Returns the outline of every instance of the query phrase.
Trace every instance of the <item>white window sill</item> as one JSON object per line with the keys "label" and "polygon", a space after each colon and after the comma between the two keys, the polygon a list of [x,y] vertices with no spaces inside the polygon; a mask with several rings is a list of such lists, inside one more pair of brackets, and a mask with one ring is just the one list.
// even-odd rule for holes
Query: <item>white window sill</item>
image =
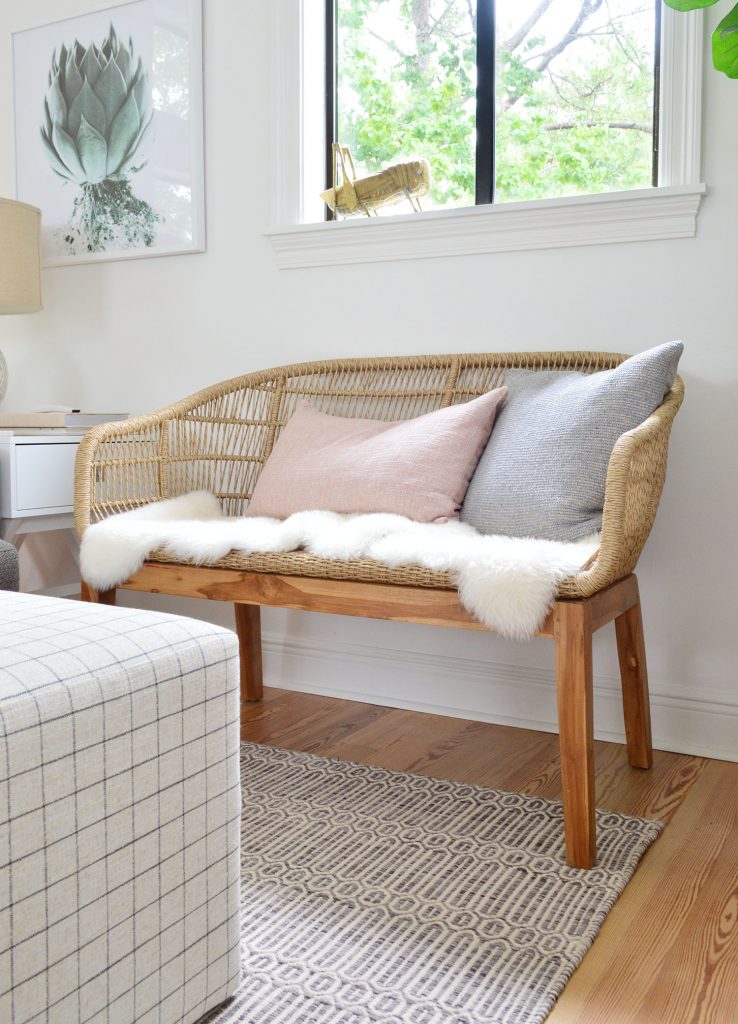
{"label": "white window sill", "polygon": [[551,200],[540,200],[376,218],[364,218],[272,228],[265,233],[274,248],[278,269],[287,269],[552,248],[597,244],[691,237],[696,234],[696,216],[706,188],[704,184],[628,191]]}

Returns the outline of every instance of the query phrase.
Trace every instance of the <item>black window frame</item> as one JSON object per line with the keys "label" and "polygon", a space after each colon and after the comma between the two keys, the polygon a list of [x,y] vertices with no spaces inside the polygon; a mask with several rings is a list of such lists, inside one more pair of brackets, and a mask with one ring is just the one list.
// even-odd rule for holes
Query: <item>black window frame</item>
{"label": "black window frame", "polygon": [[[495,111],[496,63],[495,0],[477,0],[477,59],[475,178],[475,206],[495,203]],[[333,164],[332,146],[337,140],[338,33],[337,28],[338,0],[325,0],[325,120],[326,160],[325,167],[326,189],[332,186]],[[661,0],[654,0],[655,17],[653,129],[652,142],[652,187],[658,187],[661,50]],[[327,208],[326,219],[333,219],[332,211]]]}

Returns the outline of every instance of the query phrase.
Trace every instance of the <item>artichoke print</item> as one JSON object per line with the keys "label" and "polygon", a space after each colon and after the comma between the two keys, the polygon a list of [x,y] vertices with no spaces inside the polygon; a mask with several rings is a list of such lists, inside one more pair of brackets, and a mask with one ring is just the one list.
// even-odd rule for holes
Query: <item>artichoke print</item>
{"label": "artichoke print", "polygon": [[71,252],[96,252],[111,248],[149,246],[154,243],[156,223],[161,220],[150,205],[133,194],[129,178],[143,167],[139,150],[151,127],[153,112],[149,79],[141,58],[136,56],[132,39],[126,45],[120,42],[112,24],[100,47],[92,43],[85,47],[76,40],[68,47],[64,44],[53,54],[44,109],[41,137],[53,171],[66,182],[76,185],[81,191],[74,203],[74,210],[64,241]]}

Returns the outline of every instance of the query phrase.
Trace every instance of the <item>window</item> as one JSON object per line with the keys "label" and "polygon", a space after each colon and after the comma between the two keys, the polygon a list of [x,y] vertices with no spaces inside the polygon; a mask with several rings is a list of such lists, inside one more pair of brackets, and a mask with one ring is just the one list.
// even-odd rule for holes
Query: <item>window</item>
{"label": "window", "polygon": [[[426,157],[431,164],[432,188],[423,208],[436,209],[646,188],[658,184],[658,131],[660,0],[326,0],[326,175],[330,184],[333,140],[350,147],[359,176],[416,156]],[[409,212],[405,203],[387,212]]]}
{"label": "window", "polygon": [[[284,269],[623,242],[688,238],[695,235],[698,209],[706,189],[700,178],[703,12],[679,13],[648,0],[590,0],[587,7],[614,17],[622,9],[634,14],[629,31],[640,25],[642,48],[635,54],[615,38],[627,75],[616,92],[603,88],[610,78],[613,34],[594,21],[576,31],[585,37],[553,54],[535,83],[519,62],[503,77],[498,53],[511,51],[513,15],[524,7],[530,20],[544,6],[550,19],[556,10],[572,12],[575,0],[496,0],[498,72],[491,95],[508,108],[487,119],[494,130],[494,201],[478,202],[477,152],[484,132],[477,134],[476,41],[454,39],[436,57],[442,67],[463,51],[473,53],[464,66],[466,99],[449,107],[454,120],[433,142],[433,149],[455,156],[436,175],[436,194],[423,201],[424,216],[413,215],[404,203],[388,210],[405,216],[349,218],[326,224],[326,144],[331,138],[325,118],[332,97],[336,120],[348,134],[340,140],[364,155],[359,145],[361,90],[341,90],[342,67],[332,60],[327,67],[339,73],[326,101],[326,52],[340,52],[340,27],[326,46],[332,23],[327,17],[326,0],[269,0],[273,40],[271,202],[269,237],[279,268]],[[378,164],[359,158],[357,170],[372,170],[403,155],[397,144],[383,151]],[[488,0],[445,0],[450,10],[472,9],[479,35],[479,7]],[[386,5],[409,5],[412,0],[362,0],[362,8],[370,14]],[[542,15],[536,31],[531,31],[524,54],[536,54],[545,25]],[[529,86],[510,107],[509,87],[519,73]],[[580,87],[586,71],[597,87],[585,89],[581,102],[569,89]],[[558,85],[559,106],[545,106],[553,81]],[[574,56],[591,53],[594,44],[600,63]],[[399,128],[404,130],[410,117],[400,106]],[[621,97],[619,108],[607,107],[612,97]],[[656,16],[662,21],[658,46]]]}

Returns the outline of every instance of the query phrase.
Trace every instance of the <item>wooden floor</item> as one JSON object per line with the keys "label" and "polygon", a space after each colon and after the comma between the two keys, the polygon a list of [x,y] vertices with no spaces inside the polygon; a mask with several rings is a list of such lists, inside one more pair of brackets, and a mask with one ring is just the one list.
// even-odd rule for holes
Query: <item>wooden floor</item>
{"label": "wooden floor", "polygon": [[[649,851],[548,1019],[547,1024],[738,1024],[738,764],[656,751],[653,770],[630,769],[621,745],[597,742],[597,807],[664,820],[668,827]],[[244,739],[402,770],[560,799],[560,775],[555,735],[442,717],[267,688],[263,703],[247,705],[243,720]]]}

